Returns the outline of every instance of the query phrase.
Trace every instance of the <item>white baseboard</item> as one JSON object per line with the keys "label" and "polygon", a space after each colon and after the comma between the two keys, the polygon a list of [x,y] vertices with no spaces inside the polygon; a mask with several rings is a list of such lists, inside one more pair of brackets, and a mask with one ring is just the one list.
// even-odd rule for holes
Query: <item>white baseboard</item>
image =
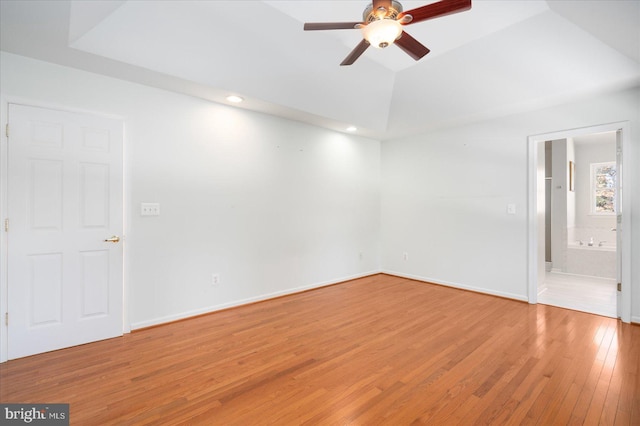
{"label": "white baseboard", "polygon": [[528,298],[525,296],[483,288],[466,285],[450,282],[419,276],[387,270],[380,271],[385,274],[411,279],[419,281],[441,285],[475,292],[485,294],[521,301],[528,302]]}
{"label": "white baseboard", "polygon": [[632,316],[631,319],[631,323],[637,324],[640,325],[640,316]]}
{"label": "white baseboard", "polygon": [[340,278],[335,280],[327,281],[266,294],[260,295],[253,297],[229,302],[197,309],[156,318],[131,324],[131,330],[141,329],[172,322],[196,316],[210,313],[221,310],[275,298],[278,297],[302,292],[335,284],[380,273],[378,270]]}

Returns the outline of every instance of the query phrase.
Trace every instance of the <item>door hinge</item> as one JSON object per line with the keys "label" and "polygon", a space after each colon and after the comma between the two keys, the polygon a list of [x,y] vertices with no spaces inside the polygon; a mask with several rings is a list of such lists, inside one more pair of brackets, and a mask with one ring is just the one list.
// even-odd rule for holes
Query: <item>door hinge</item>
{"label": "door hinge", "polygon": [[9,124],[7,123],[5,127],[5,133],[7,138],[9,138]]}
{"label": "door hinge", "polygon": [[617,291],[621,291],[622,289],[621,283],[617,283]]}
{"label": "door hinge", "polygon": [[8,326],[9,324],[9,315],[7,311],[5,314],[5,325]]}
{"label": "door hinge", "polygon": [[8,232],[9,228],[9,220],[7,217],[4,222],[4,228],[5,232]]}

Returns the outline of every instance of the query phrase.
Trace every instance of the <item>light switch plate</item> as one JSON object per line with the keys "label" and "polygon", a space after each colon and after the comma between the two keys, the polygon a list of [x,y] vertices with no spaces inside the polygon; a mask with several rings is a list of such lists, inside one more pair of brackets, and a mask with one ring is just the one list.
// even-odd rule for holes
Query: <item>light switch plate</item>
{"label": "light switch plate", "polygon": [[141,203],[141,216],[159,216],[160,214],[160,204],[158,203]]}
{"label": "light switch plate", "polygon": [[514,204],[507,204],[507,214],[511,214],[512,215],[516,214],[516,205]]}

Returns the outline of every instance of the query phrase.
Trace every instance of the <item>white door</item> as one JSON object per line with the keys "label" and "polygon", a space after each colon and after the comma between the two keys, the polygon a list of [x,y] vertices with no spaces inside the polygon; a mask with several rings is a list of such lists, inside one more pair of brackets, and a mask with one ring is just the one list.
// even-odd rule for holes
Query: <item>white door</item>
{"label": "white door", "polygon": [[8,355],[11,359],[122,335],[123,277],[122,265],[123,253],[122,242],[116,242],[123,230],[122,189],[122,159],[123,125],[121,121],[89,115],[11,104],[8,110],[9,135],[8,142]]}

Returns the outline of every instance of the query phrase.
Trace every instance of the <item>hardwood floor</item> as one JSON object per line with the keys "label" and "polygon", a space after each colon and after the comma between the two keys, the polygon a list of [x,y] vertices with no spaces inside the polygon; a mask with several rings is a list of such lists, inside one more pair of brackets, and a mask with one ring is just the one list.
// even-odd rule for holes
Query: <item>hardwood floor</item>
{"label": "hardwood floor", "polygon": [[16,360],[0,364],[0,402],[70,402],[71,425],[175,425],[179,424],[232,425],[356,424],[360,425],[457,424],[529,424],[552,425],[575,424],[640,425],[640,327],[604,317],[542,305],[534,305],[383,275],[375,276],[140,331],[123,337]]}

